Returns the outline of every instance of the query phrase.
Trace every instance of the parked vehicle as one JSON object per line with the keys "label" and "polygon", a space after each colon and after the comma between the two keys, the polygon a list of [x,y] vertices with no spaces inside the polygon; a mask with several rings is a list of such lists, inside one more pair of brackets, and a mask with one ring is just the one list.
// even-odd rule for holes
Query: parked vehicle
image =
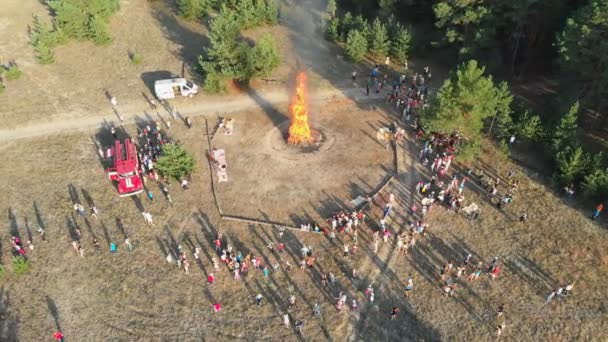
{"label": "parked vehicle", "polygon": [[135,144],[134,145],[130,138],[125,140],[123,145],[120,140],[115,140],[114,147],[108,148],[106,151],[106,158],[113,158],[113,167],[106,169],[109,179],[115,182],[118,190],[119,196],[124,197],[135,195],[143,191],[143,183],[140,172],[140,167]]}
{"label": "parked vehicle", "polygon": [[187,80],[183,78],[174,78],[172,79],[157,80],[154,85],[155,93],[156,97],[160,100],[172,99],[179,95],[186,97],[190,97],[198,92],[198,86],[192,82]]}

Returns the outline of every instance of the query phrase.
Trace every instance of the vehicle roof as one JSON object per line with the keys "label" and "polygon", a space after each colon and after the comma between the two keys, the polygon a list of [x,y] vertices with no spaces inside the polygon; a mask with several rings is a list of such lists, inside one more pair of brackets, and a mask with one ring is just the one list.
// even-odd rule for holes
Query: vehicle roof
{"label": "vehicle roof", "polygon": [[184,84],[188,81],[184,78],[172,78],[174,79],[169,79],[159,80],[155,81],[155,86],[166,85],[179,85]]}
{"label": "vehicle roof", "polygon": [[120,174],[126,174],[135,171],[138,162],[136,150],[135,146],[130,139],[124,139],[124,145],[118,140],[115,141],[114,159],[115,163],[114,162],[116,171]]}

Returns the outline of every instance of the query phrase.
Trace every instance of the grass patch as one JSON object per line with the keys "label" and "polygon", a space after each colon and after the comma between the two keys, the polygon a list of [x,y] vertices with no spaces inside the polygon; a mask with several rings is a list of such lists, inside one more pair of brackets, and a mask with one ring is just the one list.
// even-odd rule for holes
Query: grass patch
{"label": "grass patch", "polygon": [[7,80],[16,80],[20,78],[22,74],[22,71],[15,65],[10,65],[7,69],[5,66],[4,76],[5,76]]}
{"label": "grass patch", "polygon": [[5,91],[6,87],[4,84],[0,83],[0,94],[1,94]]}
{"label": "grass patch", "polygon": [[130,54],[130,59],[132,64],[135,65],[139,65],[143,63],[143,57],[141,54],[134,52]]}
{"label": "grass patch", "polygon": [[12,258],[12,262],[13,270],[16,275],[22,275],[26,273],[30,268],[30,265],[28,261],[22,256],[16,256]]}

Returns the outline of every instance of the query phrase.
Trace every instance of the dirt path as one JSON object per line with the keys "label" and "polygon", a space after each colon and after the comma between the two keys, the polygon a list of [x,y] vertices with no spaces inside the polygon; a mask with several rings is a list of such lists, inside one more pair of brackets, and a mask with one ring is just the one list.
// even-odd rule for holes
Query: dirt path
{"label": "dirt path", "polygon": [[[176,108],[182,117],[188,116],[192,117],[212,113],[228,113],[242,111],[256,107],[264,108],[287,102],[290,94],[283,90],[264,93],[252,93],[230,98],[226,97],[212,102],[182,105]],[[47,122],[11,129],[0,130],[0,142],[12,141],[19,139],[29,139],[47,135],[92,129],[119,122],[117,116],[111,114],[74,119],[65,119]],[[321,90],[311,94],[312,101],[326,101],[332,99],[341,99],[348,98],[356,102],[382,99],[384,95],[373,94],[369,97],[365,95],[365,90],[361,88],[338,89],[334,88]],[[137,118],[146,115],[146,111],[151,112],[148,108],[138,110],[132,106],[125,106],[131,110],[125,110],[119,104],[119,111],[123,113],[126,124],[133,124]]]}

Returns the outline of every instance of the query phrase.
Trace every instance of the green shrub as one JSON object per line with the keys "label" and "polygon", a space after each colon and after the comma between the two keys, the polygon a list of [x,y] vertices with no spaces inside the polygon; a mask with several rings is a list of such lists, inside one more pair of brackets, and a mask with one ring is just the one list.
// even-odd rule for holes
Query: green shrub
{"label": "green shrub", "polygon": [[90,39],[99,44],[104,44],[111,40],[105,26],[105,23],[110,16],[119,10],[119,0],[90,0],[86,1],[78,0],[47,0],[49,7],[53,10],[54,20],[67,37],[78,39]]}
{"label": "green shrub", "polygon": [[608,168],[598,168],[591,173],[587,174],[584,178],[582,185],[583,191],[586,197],[594,198],[608,194]]}
{"label": "green shrub", "polygon": [[12,259],[12,264],[13,270],[16,275],[20,275],[24,274],[30,269],[30,265],[27,259],[26,259],[22,256],[14,256]]}
{"label": "green shrub", "polygon": [[139,65],[143,63],[143,56],[140,54],[136,52],[134,52],[130,54],[130,59],[132,64],[135,65]]}
{"label": "green shrub", "polygon": [[34,21],[33,26],[30,30],[29,35],[30,39],[30,43],[33,47],[35,52],[37,61],[41,64],[50,64],[54,62],[54,55],[52,51],[52,48],[65,41],[65,36],[62,30],[51,24],[40,22],[39,17],[34,17]]}
{"label": "green shrub", "polygon": [[22,71],[14,64],[12,64],[5,70],[4,75],[7,80],[16,80],[20,78],[22,74]]}
{"label": "green shrub", "polygon": [[178,11],[181,16],[189,20],[193,20],[201,18],[207,15],[209,5],[207,1],[203,0],[177,0]]}
{"label": "green shrub", "polygon": [[108,33],[104,19],[98,16],[93,16],[90,20],[89,28],[89,32],[90,37],[96,44],[101,45],[107,44],[112,41],[110,34]]}
{"label": "green shrub", "polygon": [[345,48],[347,56],[355,62],[360,62],[363,58],[367,50],[367,40],[365,36],[358,30],[354,29],[349,32],[348,35]]}

